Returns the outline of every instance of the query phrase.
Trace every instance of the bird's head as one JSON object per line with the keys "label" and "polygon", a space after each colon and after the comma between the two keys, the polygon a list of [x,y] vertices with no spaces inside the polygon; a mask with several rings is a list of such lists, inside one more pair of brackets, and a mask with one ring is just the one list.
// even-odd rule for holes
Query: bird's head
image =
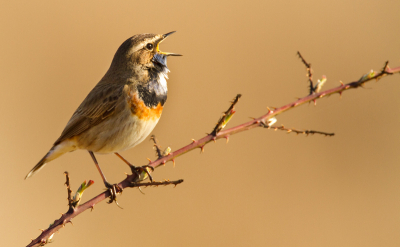
{"label": "bird's head", "polygon": [[128,39],[120,46],[115,55],[111,65],[110,70],[114,72],[118,71],[123,72],[133,72],[137,76],[150,69],[155,69],[161,72],[168,71],[167,66],[167,56],[182,56],[179,54],[160,51],[159,46],[162,41],[175,32],[175,31],[164,34],[138,34]]}

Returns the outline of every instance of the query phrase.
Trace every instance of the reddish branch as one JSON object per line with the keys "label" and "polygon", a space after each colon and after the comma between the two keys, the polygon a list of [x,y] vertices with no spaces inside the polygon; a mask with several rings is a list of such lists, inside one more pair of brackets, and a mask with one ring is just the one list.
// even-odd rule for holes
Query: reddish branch
{"label": "reddish branch", "polygon": [[[165,164],[169,161],[174,161],[175,158],[197,148],[204,150],[204,146],[208,143],[223,138],[228,139],[231,135],[258,127],[264,127],[270,118],[274,117],[284,112],[309,102],[337,93],[341,95],[343,91],[357,88],[369,81],[374,80],[378,80],[384,76],[396,73],[400,73],[400,66],[392,69],[388,68],[388,62],[386,62],[384,67],[380,72],[375,75],[362,80],[360,80],[346,84],[342,84],[338,87],[321,92],[312,94],[276,109],[267,111],[268,113],[253,120],[231,128],[210,134],[198,140],[194,140],[189,144],[184,147],[147,164],[155,168]],[[43,231],[41,235],[31,242],[28,247],[45,245],[47,243],[47,239],[72,219],[87,209],[92,208],[98,203],[110,196],[109,191],[106,191],[93,198],[85,203],[62,215],[60,219],[56,220],[49,228]],[[126,176],[128,177],[118,184],[122,188],[143,186],[147,185],[139,185],[134,183],[137,179],[135,174]],[[167,181],[162,183],[177,184],[182,181],[177,181],[171,182]],[[309,79],[311,79],[311,71],[308,72]],[[307,64],[304,59],[301,56],[303,63]],[[317,132],[308,132],[310,134]]]}

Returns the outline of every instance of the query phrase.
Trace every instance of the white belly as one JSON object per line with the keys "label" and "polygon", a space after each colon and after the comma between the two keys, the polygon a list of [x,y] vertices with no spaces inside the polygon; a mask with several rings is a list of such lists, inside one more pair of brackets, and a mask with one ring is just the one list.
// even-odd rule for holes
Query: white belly
{"label": "white belly", "polygon": [[112,118],[108,119],[79,136],[79,149],[86,149],[98,153],[102,153],[102,154],[118,152],[134,147],[143,141],[152,131],[158,122],[159,119],[142,120],[132,115],[129,111],[129,115],[122,116],[118,119],[114,119]]}

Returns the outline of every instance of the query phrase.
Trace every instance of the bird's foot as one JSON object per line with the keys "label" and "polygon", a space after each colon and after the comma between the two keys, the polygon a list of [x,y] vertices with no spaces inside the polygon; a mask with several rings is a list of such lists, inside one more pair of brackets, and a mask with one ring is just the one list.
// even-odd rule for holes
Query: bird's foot
{"label": "bird's foot", "polygon": [[150,181],[153,182],[153,179],[150,173],[147,168],[151,169],[151,171],[154,171],[154,167],[148,165],[140,166],[142,167],[137,167],[133,165],[130,165],[130,166],[132,173],[135,173],[138,177],[139,179],[141,175],[141,172],[145,172],[149,178]]}
{"label": "bird's foot", "polygon": [[117,195],[122,193],[123,189],[117,184],[111,184],[107,182],[104,182],[106,187],[107,187],[108,191],[110,191],[110,199],[107,203],[109,204],[113,202],[115,202],[118,207],[122,208],[118,203],[116,197],[117,199]]}

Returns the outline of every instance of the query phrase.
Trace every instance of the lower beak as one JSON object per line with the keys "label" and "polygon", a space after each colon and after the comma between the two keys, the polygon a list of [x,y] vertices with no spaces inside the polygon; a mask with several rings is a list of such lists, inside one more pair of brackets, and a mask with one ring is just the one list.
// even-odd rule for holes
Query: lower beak
{"label": "lower beak", "polygon": [[161,40],[157,43],[157,45],[156,49],[157,53],[167,56],[183,56],[180,54],[173,53],[167,52],[163,52],[159,50],[159,44],[167,38],[167,37],[176,32],[177,31],[173,31],[168,33],[162,35],[162,36]]}

